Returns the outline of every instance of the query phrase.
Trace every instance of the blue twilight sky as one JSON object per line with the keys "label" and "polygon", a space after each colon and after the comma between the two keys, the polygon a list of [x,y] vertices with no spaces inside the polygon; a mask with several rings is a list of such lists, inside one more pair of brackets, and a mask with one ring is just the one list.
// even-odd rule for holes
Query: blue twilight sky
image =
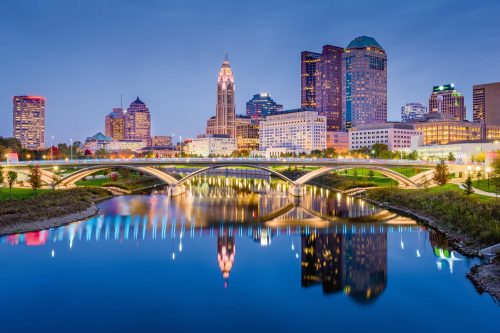
{"label": "blue twilight sky", "polygon": [[300,54],[302,50],[320,51],[323,44],[345,46],[358,35],[373,36],[388,52],[389,119],[398,120],[401,105],[412,101],[426,104],[433,85],[453,82],[466,99],[467,113],[471,117],[471,93],[473,84],[500,81],[500,1],[427,0],[411,1],[379,0],[375,1],[293,0],[276,1],[100,0],[32,0],[0,0],[0,136],[11,136],[12,95],[37,94],[47,97],[46,136],[55,136],[56,142],[81,139],[104,129],[104,115],[119,104],[122,90],[125,107],[138,96],[149,106],[152,116],[153,135],[172,135],[192,136],[204,131],[206,119],[215,113],[216,76],[225,51],[228,51],[236,82],[237,113],[245,113],[245,103],[255,93],[266,91],[286,109],[300,106]]}

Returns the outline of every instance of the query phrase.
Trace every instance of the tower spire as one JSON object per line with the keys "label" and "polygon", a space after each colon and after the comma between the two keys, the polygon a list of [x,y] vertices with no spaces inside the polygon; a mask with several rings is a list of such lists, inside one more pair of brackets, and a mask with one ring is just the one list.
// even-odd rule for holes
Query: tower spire
{"label": "tower spire", "polygon": [[229,52],[225,51],[224,58],[225,61],[228,61],[228,53]]}

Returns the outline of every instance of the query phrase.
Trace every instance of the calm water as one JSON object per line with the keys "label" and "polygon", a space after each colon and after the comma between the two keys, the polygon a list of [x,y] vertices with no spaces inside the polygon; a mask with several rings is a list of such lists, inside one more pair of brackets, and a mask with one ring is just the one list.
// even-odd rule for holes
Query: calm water
{"label": "calm water", "polygon": [[464,275],[478,260],[465,258],[448,249],[441,236],[417,225],[414,221],[377,208],[365,202],[313,187],[308,188],[308,195],[299,201],[290,201],[283,184],[261,180],[203,177],[193,181],[185,196],[172,199],[160,194],[118,197],[102,203],[100,215],[86,221],[55,229],[0,238],[0,332],[307,332],[392,331],[419,332],[495,332],[500,326],[500,307],[487,295],[479,295]]}

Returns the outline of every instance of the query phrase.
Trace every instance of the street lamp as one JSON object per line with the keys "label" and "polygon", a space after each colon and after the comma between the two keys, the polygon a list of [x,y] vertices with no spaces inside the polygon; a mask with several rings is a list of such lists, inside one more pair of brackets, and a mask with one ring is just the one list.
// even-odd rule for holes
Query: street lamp
{"label": "street lamp", "polygon": [[479,186],[480,174],[480,168],[481,170],[480,166],[476,166],[477,183],[478,187]]}
{"label": "street lamp", "polygon": [[491,172],[491,168],[489,167],[488,166],[485,170],[487,179],[487,186],[489,191],[490,184],[489,180],[489,176]]}
{"label": "street lamp", "polygon": [[50,153],[50,159],[53,160],[53,142],[54,136],[51,136]]}
{"label": "street lamp", "polygon": [[182,158],[182,136],[179,136],[180,148],[180,158]]}
{"label": "street lamp", "polygon": [[73,160],[73,140],[74,139],[70,138],[70,159]]}

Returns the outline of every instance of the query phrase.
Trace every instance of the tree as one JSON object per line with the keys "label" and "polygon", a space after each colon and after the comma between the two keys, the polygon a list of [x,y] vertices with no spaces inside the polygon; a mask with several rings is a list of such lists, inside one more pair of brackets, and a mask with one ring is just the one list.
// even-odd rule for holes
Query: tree
{"label": "tree", "polygon": [[7,174],[7,183],[8,181],[10,196],[11,194],[12,188],[17,179],[17,173],[13,171],[9,171]]}
{"label": "tree", "polygon": [[370,169],[368,172],[368,176],[371,178],[375,177],[374,176],[374,174],[373,170]]}
{"label": "tree", "polygon": [[2,186],[4,182],[4,179],[3,168],[4,167],[0,166],[0,186]]}
{"label": "tree", "polygon": [[469,175],[464,184],[464,193],[468,196],[473,193],[474,193],[473,185],[472,180],[470,176],[471,175]]}
{"label": "tree", "polygon": [[453,153],[451,152],[449,152],[447,159],[447,160],[451,162],[456,160],[456,159]]}
{"label": "tree", "polygon": [[52,177],[52,189],[55,190],[57,182],[62,178],[57,174],[54,173]]}
{"label": "tree", "polygon": [[444,159],[441,159],[439,163],[435,166],[433,180],[438,184],[442,186],[447,184],[449,175],[448,167]]}
{"label": "tree", "polygon": [[430,178],[426,176],[426,178],[425,176],[422,182],[422,185],[424,189],[428,189],[429,188],[431,184],[431,180]]}
{"label": "tree", "polygon": [[36,190],[40,188],[42,184],[41,177],[41,170],[38,164],[34,165],[36,166],[30,166],[30,173],[28,181],[32,188],[36,195]]}

